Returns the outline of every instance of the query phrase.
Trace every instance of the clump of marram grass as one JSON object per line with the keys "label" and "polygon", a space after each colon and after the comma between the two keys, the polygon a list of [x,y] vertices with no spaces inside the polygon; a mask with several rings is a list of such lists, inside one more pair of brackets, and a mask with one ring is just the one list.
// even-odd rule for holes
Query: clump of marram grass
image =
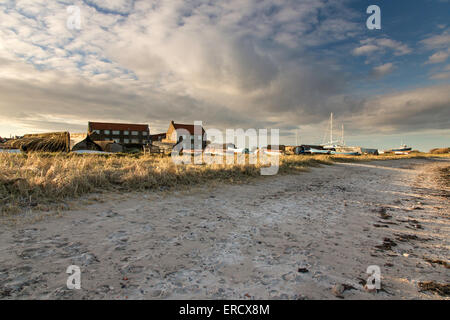
{"label": "clump of marram grass", "polygon": [[432,154],[450,154],[450,147],[446,147],[448,148],[435,148],[430,150],[429,152]]}
{"label": "clump of marram grass", "polygon": [[[209,181],[243,182],[250,178],[260,176],[261,163],[250,164],[248,156],[244,157],[245,163],[239,164],[206,164],[198,165],[190,164],[176,165],[169,156],[157,155],[129,155],[118,154],[106,155],[54,153],[36,153],[20,154],[0,153],[0,211],[4,213],[13,212],[23,207],[34,207],[38,208],[43,205],[59,203],[67,199],[72,199],[86,194],[107,191],[122,191],[157,190],[171,188],[176,186],[200,184]],[[308,155],[302,156],[288,155],[280,156],[279,173],[283,174],[303,171],[307,168],[337,162],[368,161],[377,159],[396,159],[414,156],[352,156]]]}

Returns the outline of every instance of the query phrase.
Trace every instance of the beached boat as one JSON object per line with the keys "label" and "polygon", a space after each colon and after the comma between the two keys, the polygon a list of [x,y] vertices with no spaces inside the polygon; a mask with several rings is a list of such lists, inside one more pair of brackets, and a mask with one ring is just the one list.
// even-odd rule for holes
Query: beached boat
{"label": "beached boat", "polygon": [[309,153],[314,154],[330,154],[331,152],[331,150],[325,150],[310,148],[308,151]]}
{"label": "beached boat", "polygon": [[330,135],[329,137],[329,141],[325,143],[326,131],[324,138],[324,142],[320,145],[325,149],[334,150],[339,147],[345,147],[344,136],[344,128],[342,124],[342,127],[341,140],[334,140],[333,137],[333,113],[330,114],[329,131]]}
{"label": "beached boat", "polygon": [[351,151],[347,152],[339,151],[330,151],[330,154],[335,155],[360,155],[360,153],[358,152]]}
{"label": "beached boat", "polygon": [[226,151],[227,153],[242,154],[249,154],[249,149],[247,148],[233,148],[229,147]]}
{"label": "beached boat", "polygon": [[407,146],[406,144],[402,144],[400,147],[401,148],[398,148],[390,150],[390,151],[395,152],[407,152],[412,150],[412,148]]}

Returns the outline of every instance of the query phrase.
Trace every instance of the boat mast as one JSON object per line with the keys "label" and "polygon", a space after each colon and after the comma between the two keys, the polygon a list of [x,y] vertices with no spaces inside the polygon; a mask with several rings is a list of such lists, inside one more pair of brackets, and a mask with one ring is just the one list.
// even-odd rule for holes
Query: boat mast
{"label": "boat mast", "polygon": [[331,113],[330,116],[330,144],[333,144],[333,113]]}

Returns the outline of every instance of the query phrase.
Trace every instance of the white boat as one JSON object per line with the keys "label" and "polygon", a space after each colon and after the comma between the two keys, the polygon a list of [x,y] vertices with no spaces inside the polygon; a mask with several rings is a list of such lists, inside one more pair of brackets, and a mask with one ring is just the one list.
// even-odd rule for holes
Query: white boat
{"label": "white boat", "polygon": [[22,151],[18,149],[0,149],[0,152],[3,153],[21,153]]}
{"label": "white boat", "polygon": [[279,156],[281,154],[281,150],[275,151],[269,150],[271,151],[267,150],[264,150],[264,154],[271,155],[275,155]]}
{"label": "white boat", "polygon": [[[341,139],[339,140],[334,140],[333,135],[333,113],[331,113],[330,116],[330,140],[327,142],[326,143],[322,143],[321,146],[325,149],[334,149],[342,147],[345,147],[344,136],[344,126],[342,125]],[[326,133],[323,140],[325,141]]]}
{"label": "white boat", "polygon": [[247,148],[229,148],[228,147],[227,152],[237,154],[247,154],[249,153],[249,149]]}

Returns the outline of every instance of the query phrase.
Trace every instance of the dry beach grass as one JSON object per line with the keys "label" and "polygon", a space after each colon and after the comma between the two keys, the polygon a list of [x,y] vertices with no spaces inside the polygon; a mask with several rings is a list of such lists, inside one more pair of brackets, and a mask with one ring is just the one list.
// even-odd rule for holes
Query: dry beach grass
{"label": "dry beach grass", "polygon": [[[218,181],[236,183],[244,182],[250,178],[260,176],[261,163],[249,164],[247,158],[245,164],[210,164],[196,165],[192,164],[176,165],[169,156],[155,155],[97,155],[89,154],[85,155],[61,153],[38,153],[18,154],[0,153],[0,210],[2,214],[12,214],[25,207],[44,208],[68,199],[73,199],[85,194],[109,191],[137,191],[149,189],[163,190],[177,186],[201,184],[210,181]],[[376,159],[393,159],[415,157],[426,157],[432,155],[420,154],[396,157],[392,155],[374,156],[330,156],[326,155],[300,156],[280,156],[279,173],[283,174],[303,171],[309,167],[340,162],[370,161]]]}

